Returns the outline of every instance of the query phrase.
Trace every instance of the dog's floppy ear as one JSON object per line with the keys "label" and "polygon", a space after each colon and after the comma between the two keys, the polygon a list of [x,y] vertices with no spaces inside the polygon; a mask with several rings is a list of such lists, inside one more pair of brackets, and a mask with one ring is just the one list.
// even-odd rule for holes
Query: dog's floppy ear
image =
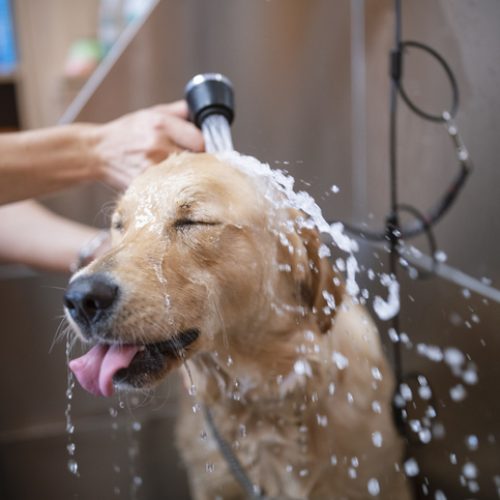
{"label": "dog's floppy ear", "polygon": [[[315,228],[301,227],[296,223],[293,231],[286,234],[285,242],[281,242],[281,260],[289,263],[295,294],[300,303],[311,311],[315,318],[321,332],[325,333],[331,328],[333,319],[342,299],[343,291],[343,283],[333,270],[333,266],[327,257],[320,257],[321,240],[318,232]],[[302,220],[300,216],[294,220]]]}
{"label": "dog's floppy ear", "polygon": [[321,240],[317,229],[301,228],[298,233],[306,250],[307,260],[307,264],[309,271],[309,279],[304,283],[302,293],[303,296],[315,316],[321,332],[325,333],[331,328],[333,319],[337,309],[341,304],[343,292],[343,284],[339,277],[334,271],[333,266],[328,257],[320,257]]}

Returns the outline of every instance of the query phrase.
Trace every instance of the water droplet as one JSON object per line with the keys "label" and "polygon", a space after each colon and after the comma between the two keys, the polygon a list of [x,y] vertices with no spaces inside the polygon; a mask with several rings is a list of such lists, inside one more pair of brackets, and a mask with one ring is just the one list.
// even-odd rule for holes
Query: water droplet
{"label": "water droplet", "polygon": [[330,462],[332,466],[336,466],[338,462],[337,456],[336,455],[332,455],[330,458]]}
{"label": "water droplet", "polygon": [[399,341],[399,336],[394,328],[389,328],[388,333],[389,339],[394,343],[395,343]]}
{"label": "water droplet", "polygon": [[418,434],[419,436],[420,441],[425,444],[428,444],[432,439],[432,434],[430,430],[431,429],[423,428],[425,429],[421,429]]}
{"label": "water droplet", "polygon": [[351,479],[355,479],[357,476],[357,471],[353,467],[349,467],[348,470],[348,474]]}
{"label": "water droplet", "polygon": [[312,377],[312,370],[310,365],[308,361],[301,359],[300,359],[295,362],[294,367],[294,372],[298,375],[308,375],[306,376]]}
{"label": "water droplet", "polygon": [[333,396],[335,392],[335,385],[333,382],[329,384],[328,389],[329,395]]}
{"label": "water droplet", "polygon": [[463,353],[457,348],[452,347],[444,349],[444,360],[449,366],[454,367],[460,367],[465,361],[465,357]]}
{"label": "water droplet", "polygon": [[459,326],[463,323],[463,321],[460,315],[456,312],[452,312],[449,317],[450,321],[451,324],[458,327]]}
{"label": "water droplet", "polygon": [[471,293],[469,289],[465,288],[463,290],[462,288],[462,293],[463,297],[468,299],[469,298],[471,297]]}
{"label": "water droplet", "polygon": [[191,384],[188,390],[189,395],[193,397],[196,395],[196,386],[193,384]]}
{"label": "water droplet", "polygon": [[342,354],[340,352],[334,351],[332,355],[332,360],[336,365],[339,370],[343,370],[344,369],[349,365],[349,361],[347,357],[346,357]]}
{"label": "water droplet", "polygon": [[482,277],[481,278],[481,282],[486,285],[489,286],[493,285],[492,284],[492,279],[484,276]]}
{"label": "water droplet", "polygon": [[328,418],[326,415],[322,415],[316,414],[318,426],[327,427],[328,423]]}
{"label": "water droplet", "polygon": [[413,419],[409,421],[410,428],[411,428],[413,432],[419,432],[421,428],[421,422],[418,420]]}
{"label": "water droplet", "polygon": [[133,483],[135,487],[139,487],[143,484],[143,480],[142,477],[138,476],[134,476],[133,479]]}
{"label": "water droplet", "polygon": [[404,464],[404,468],[405,472],[408,477],[414,477],[418,475],[419,471],[419,467],[417,461],[413,458],[409,458]]}
{"label": "water droplet", "polygon": [[70,455],[74,455],[74,454],[76,450],[76,445],[73,443],[69,443],[67,446],[67,450]]}
{"label": "water droplet", "polygon": [[373,412],[377,414],[381,414],[382,412],[381,404],[377,401],[373,401],[371,407],[372,405],[372,408]]}
{"label": "water droplet", "polygon": [[466,390],[462,384],[457,384],[457,385],[451,388],[449,392],[450,392],[450,397],[451,397],[453,401],[459,402],[465,399],[467,395],[467,391]]}
{"label": "water droplet", "polygon": [[206,463],[206,472],[209,473],[213,473],[215,469],[215,465],[212,463]]}
{"label": "water droplet", "polygon": [[74,460],[69,460],[67,464],[68,465],[68,469],[72,474],[77,475],[78,475],[79,472],[78,467],[78,463]]}
{"label": "water droplet", "polygon": [[310,330],[306,330],[304,333],[304,338],[309,342],[313,342],[315,337],[313,332]]}
{"label": "water droplet", "polygon": [[340,190],[340,188],[336,185],[335,184],[331,186],[331,189],[330,187],[332,193],[337,194]]}
{"label": "water droplet", "polygon": [[436,490],[435,493],[435,500],[447,500],[447,498],[444,493],[440,490]]}
{"label": "water droplet", "polygon": [[471,462],[466,462],[468,463],[465,463],[462,469],[463,475],[468,479],[475,479],[477,476],[477,468],[475,464]]}
{"label": "water droplet", "polygon": [[446,253],[441,250],[439,250],[434,253],[434,257],[438,262],[443,263],[447,260],[447,256]]}
{"label": "water droplet", "polygon": [[450,457],[450,462],[451,464],[456,465],[458,463],[457,456],[455,453],[450,453],[449,459]]}
{"label": "water droplet", "polygon": [[432,361],[437,362],[441,362],[444,356],[442,351],[440,347],[434,345],[430,345],[422,343],[418,343],[416,347],[417,349],[417,353],[423,356]]}
{"label": "water droplet", "polygon": [[443,439],[446,435],[446,433],[445,428],[443,424],[439,422],[437,422],[433,424],[432,429],[432,433],[434,438],[437,439]]}
{"label": "water droplet", "polygon": [[474,451],[478,449],[479,443],[478,437],[475,435],[469,435],[467,436],[466,437],[466,444],[469,450]]}
{"label": "water droplet", "polygon": [[376,431],[372,433],[372,441],[374,446],[379,448],[382,446],[383,442],[383,438],[382,434],[378,431]]}
{"label": "water droplet", "polygon": [[380,486],[378,480],[375,478],[371,478],[368,482],[367,486],[369,494],[373,496],[375,496],[379,495],[380,491]]}
{"label": "water droplet", "polygon": [[379,368],[377,367],[372,367],[371,372],[373,379],[381,381],[382,379],[382,374]]}
{"label": "water droplet", "polygon": [[117,408],[112,407],[110,408],[109,409],[109,413],[112,418],[113,418],[117,417],[118,413],[116,409]]}
{"label": "water droplet", "polygon": [[132,424],[132,430],[136,432],[140,431],[142,428],[142,424],[138,421],[134,421]]}
{"label": "water droplet", "polygon": [[422,386],[418,388],[418,393],[421,399],[425,400],[429,400],[432,396],[432,392],[429,386]]}
{"label": "water droplet", "polygon": [[472,493],[476,493],[480,491],[480,489],[479,485],[477,481],[469,481],[468,484],[469,491]]}
{"label": "water droplet", "polygon": [[399,392],[405,401],[412,401],[413,397],[413,394],[411,389],[409,385],[405,383],[401,383],[399,388]]}
{"label": "water droplet", "polygon": [[319,247],[318,254],[319,258],[331,257],[331,252],[328,246],[324,244],[323,244]]}
{"label": "water droplet", "polygon": [[407,333],[403,332],[401,332],[399,336],[400,340],[401,343],[405,345],[409,348],[413,345],[412,344],[409,337]]}
{"label": "water droplet", "polygon": [[425,413],[428,418],[435,418],[437,415],[435,408],[433,406],[430,405],[426,408],[426,412]]}
{"label": "water droplet", "polygon": [[305,477],[309,474],[309,470],[307,469],[301,469],[299,472],[299,476],[301,477]]}
{"label": "water droplet", "polygon": [[342,272],[344,272],[346,268],[346,265],[344,259],[340,258],[337,258],[335,262],[335,264],[338,270]]}

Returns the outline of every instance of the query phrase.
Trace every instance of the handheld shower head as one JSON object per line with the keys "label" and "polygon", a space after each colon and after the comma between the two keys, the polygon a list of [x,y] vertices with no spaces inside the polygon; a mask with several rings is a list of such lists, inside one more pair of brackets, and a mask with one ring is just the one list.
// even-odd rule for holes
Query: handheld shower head
{"label": "handheld shower head", "polygon": [[204,74],[198,74],[189,81],[185,88],[185,95],[189,108],[192,121],[201,129],[204,121],[209,115],[220,115],[224,116],[230,125],[234,117],[234,103],[233,86],[229,79],[223,75],[218,73],[206,73]]}

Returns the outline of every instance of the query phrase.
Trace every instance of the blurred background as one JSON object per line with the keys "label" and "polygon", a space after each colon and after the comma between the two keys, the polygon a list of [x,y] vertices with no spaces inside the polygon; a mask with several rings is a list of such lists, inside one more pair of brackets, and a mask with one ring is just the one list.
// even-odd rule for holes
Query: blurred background
{"label": "blurred background", "polygon": [[[296,178],[296,188],[310,191],[329,220],[343,220],[382,230],[389,205],[388,131],[389,103],[388,52],[393,43],[394,16],[392,2],[385,0],[135,0],[0,0],[0,127],[2,131],[34,128],[75,121],[104,122],[132,110],[182,97],[185,83],[198,72],[222,72],[232,80],[236,94],[236,119],[232,130],[236,149],[289,172]],[[434,228],[442,259],[438,275],[420,281],[411,273],[401,272],[401,330],[407,334],[403,355],[403,371],[424,373],[432,385],[437,413],[429,443],[411,444],[409,453],[420,465],[415,482],[419,498],[491,499],[500,497],[500,405],[497,386],[500,375],[499,287],[500,279],[500,167],[500,103],[497,92],[500,87],[500,3],[496,0],[403,0],[403,38],[422,41],[442,53],[456,74],[462,97],[457,124],[476,168],[452,211]],[[65,342],[52,344],[62,317],[62,293],[69,277],[10,266],[0,266],[0,395],[0,500],[48,499],[189,498],[185,474],[174,446],[172,423],[175,416],[176,380],[171,376],[154,395],[111,400],[95,399],[76,387],[68,397]],[[440,195],[457,169],[456,155],[443,125],[421,121],[402,102],[399,108],[399,191],[401,200],[425,211]],[[443,70],[425,54],[410,50],[405,61],[404,80],[407,91],[424,109],[442,111],[451,100]],[[114,195],[99,185],[71,190],[42,200],[49,208],[76,220],[103,227],[108,223],[104,207]],[[387,272],[387,250],[361,243],[358,259],[364,271]],[[358,281],[373,295],[388,293],[362,272]],[[389,345],[388,322],[378,321],[382,338]],[[425,254],[429,251],[424,237],[411,242]]]}

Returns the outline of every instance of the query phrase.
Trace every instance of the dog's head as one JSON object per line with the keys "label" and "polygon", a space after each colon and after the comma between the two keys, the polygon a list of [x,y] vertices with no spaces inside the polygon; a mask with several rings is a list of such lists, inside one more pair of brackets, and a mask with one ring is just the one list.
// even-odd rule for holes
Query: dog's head
{"label": "dog's head", "polygon": [[118,204],[112,220],[112,249],[72,277],[65,295],[65,313],[71,325],[79,337],[94,346],[85,356],[73,361],[71,367],[84,387],[97,394],[110,395],[114,384],[123,387],[147,387],[164,377],[171,369],[197,352],[228,350],[258,354],[257,345],[271,341],[263,336],[274,330],[284,332],[296,329],[300,323],[309,322],[309,327],[323,333],[329,329],[333,315],[332,302],[340,302],[340,290],[328,260],[318,257],[319,237],[316,231],[300,223],[303,216],[285,203],[265,176],[252,175],[224,160],[208,155],[184,153],[152,168],[135,180]]}

